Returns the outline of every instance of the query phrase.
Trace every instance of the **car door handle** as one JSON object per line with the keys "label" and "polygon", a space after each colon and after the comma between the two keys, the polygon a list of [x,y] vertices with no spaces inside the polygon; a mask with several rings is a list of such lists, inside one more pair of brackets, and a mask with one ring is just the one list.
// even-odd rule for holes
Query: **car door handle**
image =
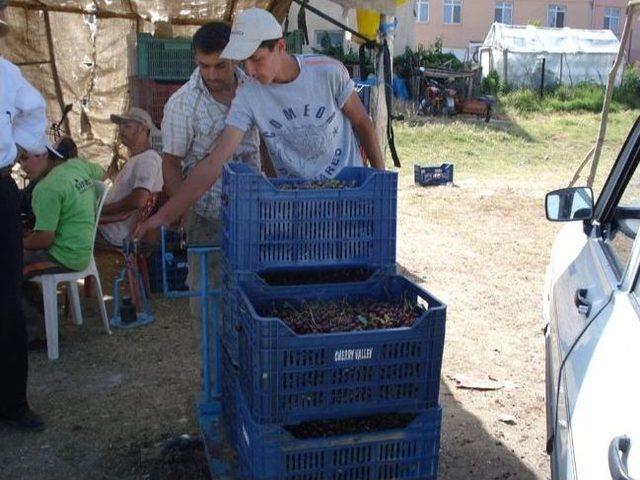
{"label": "car door handle", "polygon": [[575,292],[574,303],[577,308],[579,313],[584,315],[586,318],[589,314],[591,309],[591,303],[587,299],[588,289],[579,289]]}
{"label": "car door handle", "polygon": [[627,459],[631,444],[630,438],[624,434],[623,436],[615,437],[610,443],[608,455],[608,460],[609,468],[612,480],[633,480],[627,471]]}

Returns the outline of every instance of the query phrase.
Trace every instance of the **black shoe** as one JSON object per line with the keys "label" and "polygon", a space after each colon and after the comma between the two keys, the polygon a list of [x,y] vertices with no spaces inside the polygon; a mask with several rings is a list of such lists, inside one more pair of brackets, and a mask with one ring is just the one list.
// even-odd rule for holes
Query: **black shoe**
{"label": "black shoe", "polygon": [[0,412],[0,421],[1,421],[22,431],[41,432],[45,429],[45,424],[43,419],[29,408],[28,408],[20,413],[10,413]]}

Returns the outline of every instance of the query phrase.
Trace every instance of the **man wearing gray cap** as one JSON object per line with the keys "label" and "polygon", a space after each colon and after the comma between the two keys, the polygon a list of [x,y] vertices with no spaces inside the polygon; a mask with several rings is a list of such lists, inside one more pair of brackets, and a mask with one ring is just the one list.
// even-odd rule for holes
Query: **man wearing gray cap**
{"label": "man wearing gray cap", "polygon": [[159,154],[151,148],[150,135],[155,132],[156,128],[149,114],[141,108],[134,107],[125,113],[119,115],[111,114],[111,121],[118,125],[118,136],[123,145],[127,147],[130,153],[130,157],[118,173],[108,194],[102,212],[101,221],[107,223],[100,225],[98,241],[105,240],[112,246],[121,247],[125,239],[132,233],[132,229],[136,222],[138,211],[144,207],[148,200],[151,193],[161,191],[163,186],[162,169],[162,160]]}
{"label": "man wearing gray cap", "polygon": [[[23,77],[15,65],[0,57],[0,217],[2,221],[0,232],[0,301],[3,311],[0,317],[0,421],[24,430],[39,431],[44,429],[44,421],[30,409],[26,395],[28,365],[26,328],[21,306],[22,262],[22,237],[20,217],[20,195],[11,173],[18,151],[13,135],[15,128],[22,126],[34,132],[44,133],[47,124],[44,98]],[[0,36],[5,36],[9,28],[4,17],[5,1],[0,0]]]}

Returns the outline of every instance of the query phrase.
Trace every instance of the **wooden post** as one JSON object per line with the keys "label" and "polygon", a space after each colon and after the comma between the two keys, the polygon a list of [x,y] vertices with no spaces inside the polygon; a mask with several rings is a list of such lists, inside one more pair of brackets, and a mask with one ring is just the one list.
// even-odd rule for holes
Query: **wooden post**
{"label": "wooden post", "polygon": [[136,29],[136,33],[139,33],[141,29],[140,21],[140,17],[137,13],[137,11],[133,5],[131,0],[126,0],[125,2],[131,14],[136,16],[135,17]]}
{"label": "wooden post", "polygon": [[[49,12],[45,8],[44,13],[44,18],[47,41],[49,53],[49,62],[51,66],[54,87],[61,114],[64,110],[65,105],[56,63],[52,36],[50,23]],[[66,135],[70,135],[69,123],[67,118],[64,119],[63,127]]]}
{"label": "wooden post", "polygon": [[598,136],[595,144],[591,169],[587,181],[587,186],[592,187],[595,177],[601,152],[606,134],[609,107],[612,97],[618,70],[625,56],[625,49],[631,33],[631,24],[636,11],[636,7],[640,6],[640,0],[631,0],[627,7],[627,15],[620,43],[620,47],[613,66],[610,72],[606,89],[601,115],[601,119]]}
{"label": "wooden post", "polygon": [[508,50],[504,50],[503,53],[503,83],[506,87],[508,84]]}

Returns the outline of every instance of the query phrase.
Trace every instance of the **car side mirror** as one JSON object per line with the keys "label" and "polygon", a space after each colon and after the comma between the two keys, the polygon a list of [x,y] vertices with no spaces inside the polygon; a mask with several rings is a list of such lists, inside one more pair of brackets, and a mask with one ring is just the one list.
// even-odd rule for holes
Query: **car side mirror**
{"label": "car side mirror", "polygon": [[575,187],[556,190],[546,194],[545,203],[546,216],[548,220],[556,222],[561,222],[581,220],[591,220],[594,210],[592,189],[588,187]]}

